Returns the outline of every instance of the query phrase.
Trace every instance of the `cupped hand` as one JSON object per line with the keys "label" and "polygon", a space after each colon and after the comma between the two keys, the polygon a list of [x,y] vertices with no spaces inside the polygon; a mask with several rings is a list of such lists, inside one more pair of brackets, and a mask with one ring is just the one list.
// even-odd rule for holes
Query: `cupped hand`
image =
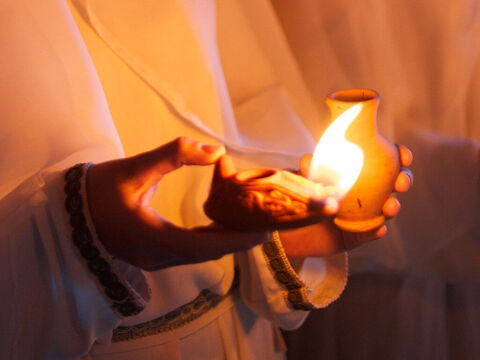
{"label": "cupped hand", "polygon": [[181,228],[168,222],[154,209],[149,205],[157,184],[163,176],[185,165],[208,165],[216,163],[226,152],[223,146],[204,145],[191,139],[181,137],[154,150],[131,157],[92,165],[87,174],[87,194],[90,212],[100,240],[108,251],[114,256],[143,269],[154,270],[170,266],[200,262],[221,257],[225,254],[250,248],[269,239],[269,233],[254,233],[236,232],[217,227],[206,227],[190,229]]}
{"label": "cupped hand", "polygon": [[[352,249],[360,245],[383,237],[387,232],[387,228],[385,224],[373,230],[367,232],[355,233],[349,232],[342,230],[335,225],[332,219],[294,230],[280,231],[280,237],[287,256],[294,258],[317,257],[327,256]],[[413,176],[408,167],[413,162],[413,157],[411,151],[403,145],[397,145],[399,153],[401,169],[394,183],[394,192],[407,192],[413,182]],[[386,218],[389,219],[397,215],[401,208],[400,201],[392,194],[385,202],[382,209]],[[301,174],[307,174],[311,159],[311,155],[305,155],[301,160]]]}

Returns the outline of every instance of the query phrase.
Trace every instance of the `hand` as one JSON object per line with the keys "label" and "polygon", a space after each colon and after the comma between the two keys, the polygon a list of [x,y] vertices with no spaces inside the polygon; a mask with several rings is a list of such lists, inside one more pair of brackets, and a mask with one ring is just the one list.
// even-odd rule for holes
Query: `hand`
{"label": "hand", "polygon": [[179,138],[156,149],[133,157],[96,164],[90,168],[87,174],[87,194],[90,212],[100,240],[108,251],[114,256],[143,269],[154,270],[170,266],[200,262],[217,258],[227,253],[248,249],[269,239],[269,233],[239,233],[216,227],[207,227],[191,229],[180,228],[168,222],[149,205],[157,184],[164,175],[185,165],[208,165],[216,163],[226,152],[222,146],[205,145],[187,138]]}
{"label": "hand", "polygon": [[[382,237],[387,233],[387,226],[383,225],[376,229],[367,232],[359,233],[353,233],[344,231],[337,227],[332,220],[327,220],[323,222],[298,229],[280,232],[280,238],[284,247],[287,256],[296,258],[313,257],[322,257],[349,250],[367,242],[373,241]],[[394,190],[397,192],[407,192],[413,181],[413,176],[411,172],[407,167],[412,163],[413,157],[411,152],[405,146],[397,145],[400,157],[401,170],[394,184]],[[401,206],[399,201],[392,195],[384,203],[382,210],[387,219],[394,217],[399,211]],[[311,159],[311,155],[305,155],[301,161],[301,173],[306,174],[310,164]]]}

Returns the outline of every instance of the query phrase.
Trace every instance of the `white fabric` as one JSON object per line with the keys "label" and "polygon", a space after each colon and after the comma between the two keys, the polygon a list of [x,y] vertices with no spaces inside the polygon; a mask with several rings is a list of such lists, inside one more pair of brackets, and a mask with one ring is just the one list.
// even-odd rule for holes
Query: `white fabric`
{"label": "white fabric", "polygon": [[[241,24],[253,35],[263,28],[261,35],[248,37],[245,44],[267,52],[257,54],[266,66],[275,70],[270,82],[257,83],[242,94],[239,88],[231,91],[239,102],[239,118],[251,121],[251,116],[280,128],[273,120],[285,123],[286,136],[298,137],[298,149],[291,140],[283,148],[281,138],[267,137],[268,133],[256,133],[252,125],[236,124],[232,105],[215,43],[213,3],[190,1],[146,2],[139,7],[136,2],[119,2],[107,10],[108,0],[77,5],[76,19],[82,30],[82,39],[66,5],[60,1],[21,1],[0,5],[1,101],[2,124],[1,201],[1,261],[2,291],[2,347],[10,359],[70,359],[86,353],[95,339],[104,343],[120,320],[110,309],[96,282],[85,269],[70,240],[63,210],[61,179],[59,173],[47,179],[41,175],[83,161],[100,161],[120,156],[123,152],[102,91],[103,87],[127,154],[150,149],[181,134],[207,142],[226,140],[239,165],[296,166],[300,153],[310,151],[313,140],[308,131],[315,127],[315,112],[270,8],[266,2],[232,2],[229,9],[219,10],[218,17],[229,27],[228,15],[232,9],[241,9],[245,16]],[[210,338],[218,344],[221,336],[224,346],[210,349],[217,355],[226,350],[229,358],[258,358],[282,348],[270,323],[257,317],[254,312],[274,321],[278,311],[284,313],[279,325],[298,326],[307,314],[303,312],[291,312],[282,297],[272,307],[254,306],[249,310],[239,303],[210,325],[188,336],[168,342],[166,350],[176,352],[178,357],[191,358],[202,339]],[[205,287],[222,294],[229,288],[233,275],[232,255],[216,261],[174,268],[146,274],[152,293],[151,306],[139,316],[123,320],[122,325],[139,323],[161,315],[191,300]],[[187,168],[168,176],[160,184],[155,206],[168,218],[182,225],[199,225],[206,221],[200,206],[205,196],[211,168]],[[262,274],[267,285],[263,295],[267,301],[278,294],[279,286],[270,274]],[[156,37],[165,34],[174,38],[175,42],[159,44],[169,46],[159,54],[149,48]],[[123,29],[136,30],[139,47],[129,48],[129,38]],[[330,264],[345,274],[345,258],[341,256]],[[276,104],[285,110],[280,113],[260,111]],[[82,40],[87,42],[96,67],[96,73]],[[237,55],[220,50],[223,59],[235,59]],[[232,41],[242,39],[242,31],[237,29]],[[196,71],[177,82],[177,77],[190,70]],[[104,16],[107,11],[120,11],[113,17]],[[170,63],[160,62],[167,58],[167,51],[171,51]],[[228,86],[244,86],[233,79]],[[297,114],[313,114],[301,121]],[[180,61],[184,55],[192,61],[184,64]],[[259,263],[260,273],[265,272],[265,264]],[[152,340],[158,344],[164,341],[161,336]],[[137,358],[151,358],[149,351]],[[85,19],[93,22],[96,34]],[[105,345],[96,344],[93,353]],[[319,276],[327,280],[328,272]],[[257,10],[265,13],[259,19]],[[171,19],[177,22],[169,29]],[[245,71],[256,69],[245,65]]]}
{"label": "white fabric", "polygon": [[[271,280],[272,270],[265,261],[265,255],[259,246],[250,251],[236,254],[238,264],[242,270],[241,275],[250,281],[240,283],[240,293],[244,301],[249,307],[270,320],[279,327],[288,330],[297,328],[304,321],[306,313],[302,312],[291,313],[291,309],[285,306],[285,288],[277,282]],[[308,301],[317,309],[326,307],[338,298],[345,286],[347,269],[346,262],[346,254],[328,258],[323,261],[313,258],[307,258],[298,274],[299,278],[305,283]]]}
{"label": "white fabric", "polygon": [[[1,329],[0,346],[4,359],[71,359],[82,353],[91,346],[94,340],[106,333],[119,324],[120,319],[111,310],[110,305],[97,283],[90,274],[70,239],[68,220],[63,209],[63,184],[61,172],[39,174],[32,180],[22,184],[22,188],[9,195],[23,204],[19,208],[3,207],[0,225],[1,265],[0,277],[2,284]],[[32,189],[37,190],[32,192],[25,191]]]}
{"label": "white fabric", "polygon": [[480,9],[476,0],[443,1],[433,0],[413,1],[391,1],[371,0],[353,3],[347,0],[331,1],[306,0],[299,3],[286,0],[272,0],[307,84],[320,111],[327,111],[322,101],[327,93],[344,88],[368,87],[377,90],[382,97],[379,112],[380,129],[384,135],[394,139],[405,131],[416,128],[452,135],[480,138],[477,100],[480,87],[479,75],[480,39]]}
{"label": "white fabric", "polygon": [[108,346],[95,346],[89,355],[83,358],[88,359],[115,360],[130,359],[150,359],[161,360],[184,359],[273,359],[284,359],[285,346],[277,328],[266,321],[259,321],[258,317],[235,295],[224,300],[214,309],[191,323],[169,332],[128,341]]}
{"label": "white fabric", "polygon": [[[128,1],[88,0],[84,7],[92,26],[109,47],[177,111],[178,115],[200,130],[225,144],[234,150],[289,155],[297,158],[313,148],[314,142],[299,119],[292,111],[278,112],[276,121],[295,130],[291,134],[297,141],[280,142],[276,131],[266,132],[241,123],[252,119],[235,118],[217,49],[214,2],[165,1],[161,2],[153,1],[132,2]],[[219,2],[219,18],[228,19],[228,24],[219,23],[227,28],[219,28],[219,47],[223,45],[221,41],[224,36],[230,48],[234,42],[237,47],[243,42],[258,53],[258,60],[249,56],[248,66],[239,60],[239,50],[220,53],[227,65],[233,62],[231,71],[239,74],[254,73],[256,83],[247,90],[243,89],[242,100],[278,84],[283,78],[266,67],[269,59],[263,54],[251,26],[240,1]],[[273,94],[275,101],[281,104],[286,101],[285,94]],[[262,70],[267,68],[266,75]]]}
{"label": "white fabric", "polygon": [[[65,161],[65,167],[74,161],[85,160],[97,161],[102,158],[122,156],[120,144],[109,114],[101,87],[88,54],[65,3],[44,1],[34,5],[28,1],[1,3],[0,43],[2,56],[1,63],[0,111],[2,118],[0,169],[0,198],[4,196],[28,177],[49,166]],[[84,151],[76,160],[65,160],[72,155]],[[20,45],[18,39],[29,39]]]}
{"label": "white fabric", "polygon": [[[127,44],[115,32],[119,30],[112,26],[108,31],[103,28],[115,18],[127,28],[133,28],[133,13],[140,17],[152,12],[152,8],[139,6],[135,3],[126,3],[115,10],[119,12],[113,19],[107,12],[108,2],[75,1],[74,5],[79,9],[88,10],[88,17],[77,16],[76,20],[88,45],[103,85],[117,126],[124,141],[127,154],[145,150],[178,134],[183,134],[212,141],[207,135],[211,134],[172,117],[171,111],[166,105],[174,106],[177,117],[184,113],[181,106],[195,107],[208,87],[201,88],[201,94],[196,85],[182,84],[187,93],[180,104],[174,99],[165,104],[158,97],[162,87],[150,77],[154,70],[140,70],[133,74],[129,70],[139,68],[139,63],[149,63],[157,69],[156,61],[147,61],[145,57],[139,60],[138,55],[150,51],[151,44],[138,39],[147,38],[145,34],[157,34],[161,38],[172,31],[159,21],[150,23],[149,27],[137,31],[137,41]],[[202,288],[209,288],[221,294],[225,293],[232,279],[233,259],[227,257],[218,261],[178,267],[148,274],[152,289],[152,303],[148,309],[138,316],[124,321],[124,326],[147,321],[186,302],[191,301]],[[210,178],[210,171],[200,168],[182,169],[181,177],[174,174],[163,179],[157,192],[156,205],[164,216],[180,224],[193,225],[208,222],[201,210]],[[245,116],[243,121],[258,122],[263,118],[272,122],[272,115],[265,115],[266,103],[273,107],[273,101],[282,106],[285,111],[276,114],[283,116],[284,123],[293,122],[301,131],[298,136],[304,136],[307,142],[311,136],[298,124],[298,118],[290,107],[284,94],[269,88],[247,102],[241,102],[239,113],[250,113],[250,117]],[[288,327],[298,326],[306,314],[291,315],[283,300],[277,303],[278,308],[272,312],[269,306],[250,304],[252,308],[267,318],[275,320],[276,313],[283,313],[287,317],[284,321],[293,321]],[[272,277],[261,258],[259,271],[271,288],[264,291],[262,296],[276,296],[281,286],[271,281]],[[298,165],[287,158],[277,155],[267,155],[265,162],[285,167]],[[332,271],[338,266],[344,278],[334,277],[340,284],[345,282],[344,260],[342,256],[331,261]],[[240,159],[237,145],[233,144],[235,158],[243,161],[250,166],[259,164],[258,156]],[[186,182],[187,194],[170,191],[174,187]],[[174,72],[181,72],[182,68],[173,68],[172,63],[160,64],[171,69],[169,76],[175,80]],[[131,121],[132,107],[139,122],[154,118],[144,126]],[[181,53],[176,56],[187,56],[194,69],[199,58]],[[215,129],[215,122],[206,114],[202,119],[211,127]],[[198,66],[197,78],[201,79],[206,76],[202,67]],[[187,40],[182,38],[182,51],[188,51],[183,46]],[[196,210],[186,214],[185,207]],[[217,89],[223,89],[223,77]],[[245,126],[245,130],[251,131],[257,128]],[[327,295],[336,298],[338,292]],[[259,254],[261,250],[256,248],[253,253]],[[175,13],[169,17],[183,17]],[[237,124],[242,124],[242,118],[237,119]],[[169,297],[163,297],[164,293],[173,294]],[[207,15],[212,9],[206,6]],[[176,204],[181,204],[181,208],[175,209]],[[178,288],[179,278],[183,286]],[[245,32],[239,31],[238,38]],[[131,138],[137,142],[131,145]],[[189,91],[195,96],[188,97]],[[155,7],[159,4],[147,3]],[[98,30],[96,35],[91,28]],[[212,52],[211,57],[219,56]],[[230,137],[228,130],[223,132]],[[232,35],[230,41],[237,39]],[[320,305],[327,306],[326,301]],[[232,106],[228,103],[221,106]],[[126,52],[130,46],[134,48]],[[257,135],[265,135],[264,131]],[[175,10],[181,12],[181,7]],[[221,13],[217,18],[222,19]],[[167,193],[168,199],[163,198]]]}

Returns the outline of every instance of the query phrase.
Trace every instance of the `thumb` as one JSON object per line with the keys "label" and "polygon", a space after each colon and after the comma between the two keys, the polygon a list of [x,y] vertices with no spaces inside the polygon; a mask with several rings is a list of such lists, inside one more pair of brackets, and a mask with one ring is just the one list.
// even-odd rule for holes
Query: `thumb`
{"label": "thumb", "polygon": [[215,167],[212,182],[211,188],[216,188],[224,179],[229,177],[235,174],[236,170],[235,166],[231,157],[227,155],[223,155],[216,164]]}

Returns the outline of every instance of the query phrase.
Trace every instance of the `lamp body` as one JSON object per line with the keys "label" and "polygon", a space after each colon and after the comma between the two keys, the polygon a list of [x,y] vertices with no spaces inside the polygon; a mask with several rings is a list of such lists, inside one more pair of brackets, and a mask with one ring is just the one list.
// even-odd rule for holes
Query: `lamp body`
{"label": "lamp body", "polygon": [[385,220],[382,210],[383,205],[393,190],[395,180],[399,172],[399,156],[397,147],[390,141],[378,132],[377,119],[377,113],[380,97],[378,93],[372,90],[364,89],[353,89],[334,92],[327,97],[326,102],[331,112],[332,119],[336,119],[341,114],[352,106],[361,103],[362,108],[359,114],[351,124],[345,134],[346,139],[360,147],[363,151],[364,161],[360,175],[354,185],[340,202],[339,212],[335,218],[335,223],[342,229],[353,232],[361,232],[371,230],[382,225]]}
{"label": "lamp body", "polygon": [[322,203],[311,201],[312,194],[317,194],[318,185],[299,175],[284,170],[272,169],[248,169],[226,176],[222,175],[217,164],[209,195],[204,205],[205,214],[216,223],[238,231],[270,231],[294,228],[309,225],[322,221],[325,217]]}

